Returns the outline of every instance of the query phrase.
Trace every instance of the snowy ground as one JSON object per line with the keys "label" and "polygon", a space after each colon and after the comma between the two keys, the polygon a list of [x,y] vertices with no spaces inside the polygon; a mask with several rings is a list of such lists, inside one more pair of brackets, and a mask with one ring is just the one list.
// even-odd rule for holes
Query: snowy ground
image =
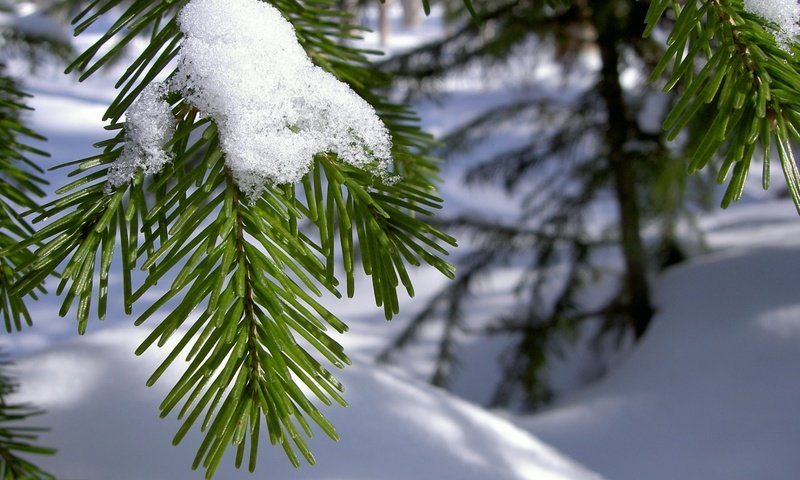
{"label": "snowy ground", "polygon": [[[350,324],[352,330],[341,339],[355,364],[340,373],[350,407],[325,409],[343,439],[337,444],[320,435],[311,445],[320,465],[293,470],[279,449],[262,448],[257,476],[235,471],[226,460],[218,478],[332,479],[349,480],[614,479],[785,480],[798,477],[800,459],[794,451],[800,442],[800,383],[796,371],[800,361],[800,301],[795,287],[800,265],[800,220],[788,201],[751,199],[750,203],[702,218],[711,251],[667,272],[655,284],[659,311],[645,340],[605,379],[565,398],[543,413],[525,416],[486,410],[420,382],[430,364],[424,357],[395,367],[375,367],[371,358],[402,325],[402,319],[386,324],[365,287],[354,300],[330,303],[331,309]],[[146,333],[146,327],[134,328],[124,315],[91,325],[89,336],[77,338],[73,321],[57,318],[58,299],[49,296],[33,307],[35,329],[0,340],[17,359],[17,370],[24,382],[18,398],[35,402],[50,412],[36,421],[53,428],[41,440],[61,453],[40,463],[64,479],[105,480],[177,480],[203,478],[201,473],[188,470],[199,435],[189,437],[177,448],[169,444],[177,425],[175,418],[158,419],[157,409],[171,378],[147,389],[143,381],[159,360],[157,350],[137,359],[132,352]],[[26,82],[37,110],[32,119],[35,128],[50,138],[48,165],[89,155],[92,143],[105,137],[99,121],[105,104],[113,97],[111,72],[78,86],[47,67]],[[459,391],[474,399],[486,392],[496,345],[482,344],[472,349],[464,360]],[[464,192],[456,181],[443,187],[449,202],[462,208],[505,202],[498,192]],[[406,299],[401,307],[408,314],[444,281],[437,273],[421,269],[414,278],[420,299]],[[491,88],[480,90],[467,82],[454,101],[465,112],[491,102]],[[460,114],[423,105],[424,122],[434,130],[445,131]],[[414,42],[394,31],[395,46],[406,47]],[[510,300],[506,296],[494,296],[484,306]],[[58,171],[49,178],[57,186],[63,182]],[[425,36],[436,32],[436,25],[426,24]]]}
{"label": "snowy ground", "polygon": [[[319,465],[294,469],[279,448],[264,447],[260,452],[257,476],[233,468],[231,460],[224,462],[217,475],[221,479],[258,478],[266,472],[271,479],[403,480],[408,479],[507,480],[591,480],[600,478],[570,461],[508,421],[400,373],[374,368],[369,359],[356,356],[353,364],[338,376],[346,384],[349,408],[332,408],[324,410],[343,439],[335,444],[320,433],[310,444]],[[143,383],[159,362],[159,354],[135,358],[131,353],[146,336],[145,328],[110,328],[19,360],[18,369],[25,381],[21,397],[34,401],[49,412],[40,421],[53,428],[43,441],[59,448],[59,456],[43,459],[41,464],[64,479],[107,480],[173,480],[202,478],[202,473],[189,470],[196,447],[203,438],[195,431],[177,448],[169,443],[179,424],[173,419],[162,420],[157,417],[157,405],[169,389],[169,382],[178,380],[175,373],[149,390]]]}
{"label": "snowy ground", "polygon": [[[669,271],[658,280],[655,293],[660,310],[645,338],[617,369],[605,379],[557,403],[551,410],[536,415],[516,418],[514,422],[610,479],[626,480],[709,479],[797,479],[800,463],[794,448],[800,441],[800,419],[796,411],[800,396],[797,368],[800,363],[800,299],[795,288],[800,268],[799,220],[793,215],[761,215],[769,209],[787,212],[787,205],[763,203],[714,216],[707,223],[715,251]],[[754,222],[750,215],[758,211],[761,222]]]}

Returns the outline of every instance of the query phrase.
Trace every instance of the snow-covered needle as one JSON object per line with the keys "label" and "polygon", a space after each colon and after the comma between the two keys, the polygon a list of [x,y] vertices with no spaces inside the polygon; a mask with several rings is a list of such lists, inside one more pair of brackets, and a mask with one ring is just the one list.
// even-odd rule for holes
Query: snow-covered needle
{"label": "snow-covered needle", "polygon": [[744,4],[745,10],[775,25],[778,29],[774,32],[777,43],[783,48],[788,50],[789,45],[796,41],[798,35],[800,35],[800,4],[795,0],[744,0]]}
{"label": "snow-covered needle", "polygon": [[[345,84],[312,63],[297,40],[292,25],[271,5],[255,0],[191,0],[177,17],[184,36],[176,72],[169,81],[168,90],[179,92],[204,115],[212,118],[217,125],[226,163],[240,189],[251,199],[259,197],[268,184],[284,184],[298,182],[309,169],[316,153],[335,152],[340,160],[359,167],[373,168],[378,175],[384,175],[390,163],[391,140],[387,130],[372,107]],[[143,167],[147,173],[161,169],[163,158],[151,155],[132,163],[128,154],[119,158],[126,163],[118,168],[119,176],[111,183],[118,185],[131,178],[137,167]],[[137,137],[131,136],[132,150],[150,152],[152,144],[139,145]],[[152,123],[166,128],[166,123],[160,120],[163,110],[147,99],[146,104],[159,114],[159,121]],[[167,141],[172,131],[168,135],[147,137],[147,141]]]}
{"label": "snow-covered needle", "polygon": [[171,138],[175,129],[175,121],[169,105],[163,98],[167,91],[165,86],[161,83],[154,83],[147,86],[136,100],[131,104],[126,113],[125,136],[125,145],[121,154],[111,167],[108,176],[108,183],[110,187],[117,187],[129,182],[139,168],[146,174],[159,173],[170,159],[168,153],[162,148]]}

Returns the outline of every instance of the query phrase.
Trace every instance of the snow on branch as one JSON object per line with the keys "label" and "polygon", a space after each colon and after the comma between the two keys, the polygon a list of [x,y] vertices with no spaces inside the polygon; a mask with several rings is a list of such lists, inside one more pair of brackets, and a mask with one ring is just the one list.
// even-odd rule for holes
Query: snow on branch
{"label": "snow on branch", "polygon": [[796,41],[796,37],[800,34],[800,6],[796,0],[744,0],[744,7],[746,11],[763,19],[776,27],[774,34],[777,42],[781,47],[788,50],[789,46]]}
{"label": "snow on branch", "polygon": [[[312,63],[297,40],[292,25],[271,5],[255,0],[191,0],[180,13],[177,21],[184,36],[176,72],[167,83],[169,91],[180,92],[186,100],[216,123],[226,163],[240,189],[252,200],[261,195],[268,184],[297,183],[308,171],[316,154],[323,152],[337,153],[339,159],[355,166],[372,169],[377,175],[385,175],[390,163],[391,140],[388,132],[372,107],[345,84]],[[165,157],[151,154],[153,145],[160,142],[162,148],[174,132],[174,122],[168,127],[163,120],[163,107],[144,94],[128,112],[126,129],[136,131],[141,128],[136,120],[139,105],[153,113],[153,128],[163,128],[163,136],[125,133],[132,144],[129,155],[127,146],[120,159],[121,167],[112,167],[111,185],[117,186],[129,181],[135,171],[128,166],[142,167],[146,173],[158,172],[163,166]],[[138,160],[132,162],[133,151],[142,153]]]}
{"label": "snow on branch", "polygon": [[142,169],[145,174],[151,174],[160,172],[166,163],[170,161],[170,157],[163,147],[171,138],[175,128],[175,120],[172,114],[170,106],[163,98],[167,92],[166,86],[161,83],[154,83],[147,86],[136,100],[131,105],[126,112],[125,139],[126,143],[120,155],[110,168],[108,176],[108,186],[116,188],[130,181],[138,169]]}

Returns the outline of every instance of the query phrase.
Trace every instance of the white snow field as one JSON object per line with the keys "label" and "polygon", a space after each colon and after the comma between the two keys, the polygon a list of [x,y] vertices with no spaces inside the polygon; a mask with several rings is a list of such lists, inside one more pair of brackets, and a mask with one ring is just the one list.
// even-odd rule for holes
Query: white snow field
{"label": "white snow field", "polygon": [[[407,376],[375,368],[370,359],[358,358],[338,376],[346,386],[347,408],[336,406],[322,410],[337,428],[341,440],[335,444],[320,432],[310,444],[319,464],[294,469],[280,447],[270,447],[264,434],[255,476],[233,467],[233,457],[224,460],[216,477],[222,480],[254,478],[326,480],[409,480],[413,479],[472,480],[595,480],[600,479],[504,419]],[[176,448],[169,443],[179,423],[172,417],[158,419],[157,406],[177,378],[174,373],[148,389],[143,383],[160,361],[160,355],[148,353],[138,359],[132,353],[147,333],[145,328],[123,327],[103,330],[19,360],[16,369],[25,382],[17,398],[32,401],[49,412],[35,421],[49,426],[53,430],[42,437],[42,443],[59,448],[58,456],[41,458],[40,464],[62,479],[105,480],[175,480],[203,478],[203,473],[189,468],[202,436],[195,430]]]}
{"label": "white snow field", "polygon": [[800,417],[796,411],[800,401],[800,297],[797,290],[800,266],[800,220],[787,202],[762,202],[712,216],[706,223],[711,244],[722,250],[671,269],[657,281],[656,292],[659,311],[644,339],[609,377],[557,403],[549,411],[519,419],[527,429],[611,480],[719,479],[738,480],[782,480],[798,478],[800,460],[795,449],[800,442]]}

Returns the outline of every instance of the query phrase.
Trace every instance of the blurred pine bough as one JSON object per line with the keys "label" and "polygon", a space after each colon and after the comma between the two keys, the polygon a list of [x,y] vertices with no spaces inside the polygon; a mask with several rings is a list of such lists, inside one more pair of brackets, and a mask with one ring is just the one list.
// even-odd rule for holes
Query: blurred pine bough
{"label": "blurred pine bough", "polygon": [[[517,201],[518,217],[503,222],[494,214],[441,215],[435,223],[463,239],[457,279],[435,294],[379,358],[385,361],[395,359],[428,324],[442,329],[432,383],[447,386],[457,368],[460,342],[484,336],[504,336],[510,345],[498,360],[502,372],[490,404],[535,408],[553,399],[548,369],[559,358],[574,351],[576,339],[596,353],[596,364],[585,375],[602,376],[604,353],[645,336],[655,311],[649,285],[654,273],[685,258],[687,246],[703,244],[693,216],[714,198],[713,180],[729,184],[721,202],[724,208],[741,197],[752,162],[761,162],[764,188],[770,183],[770,164],[779,161],[794,204],[800,205],[800,184],[792,149],[800,124],[798,44],[781,45],[778,26],[746,10],[742,1],[491,1],[475,2],[480,21],[471,21],[462,8],[454,7],[451,32],[447,37],[386,61],[382,67],[399,79],[409,95],[435,95],[448,76],[477,69],[496,84],[516,66],[552,65],[541,81],[529,78],[503,88],[515,97],[468,120],[446,137],[440,155],[455,164],[476,146],[490,153],[464,166],[467,185],[492,185],[505,190]],[[466,314],[479,282],[507,265],[521,265],[522,273],[509,290],[517,300],[505,309],[476,318]],[[527,136],[489,149],[493,139],[509,130],[527,130]]]}
{"label": "blurred pine bough", "polygon": [[[26,112],[29,108],[26,103],[27,94],[8,71],[7,61],[21,60],[34,70],[41,63],[55,60],[64,61],[72,52],[67,36],[58,34],[61,30],[55,22],[37,12],[20,15],[16,7],[18,2],[1,2],[0,7],[0,249],[4,250],[15,246],[19,240],[30,236],[34,230],[21,212],[38,208],[38,199],[44,196],[43,188],[46,184],[39,162],[47,153],[32,145],[45,139],[27,126]],[[36,466],[31,456],[54,454],[55,450],[37,445],[38,435],[46,429],[29,426],[30,418],[44,413],[31,404],[9,403],[8,398],[18,389],[18,382],[7,371],[11,363],[4,360],[0,362],[0,479],[48,480],[56,478]],[[12,289],[34,258],[31,248],[24,248],[0,256],[0,314],[5,332],[9,335],[33,324],[25,301],[35,301],[44,290],[42,283],[36,286],[25,296],[15,294]]]}

